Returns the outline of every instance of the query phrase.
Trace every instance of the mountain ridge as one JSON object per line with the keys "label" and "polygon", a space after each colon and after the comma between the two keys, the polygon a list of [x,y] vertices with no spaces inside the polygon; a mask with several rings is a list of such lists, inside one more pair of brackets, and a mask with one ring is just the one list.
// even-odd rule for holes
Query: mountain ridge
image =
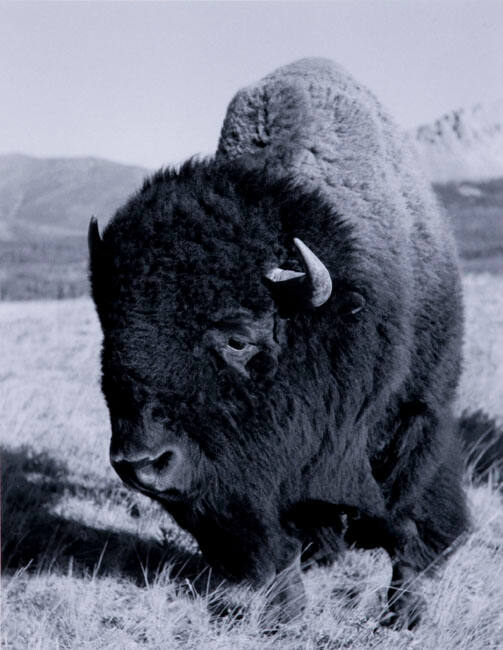
{"label": "mountain ridge", "polygon": [[109,160],[91,156],[66,158],[62,157],[40,158],[17,153],[0,155],[0,240],[7,241],[15,239],[30,238],[35,235],[42,237],[80,235],[85,233],[89,219],[93,213],[107,220],[130,194],[141,185],[144,178],[151,171],[142,167],[113,162]]}
{"label": "mountain ridge", "polygon": [[429,181],[435,183],[445,183],[455,181],[484,181],[503,177],[503,99],[486,104],[479,103],[469,107],[460,108],[446,113],[430,124],[421,125],[407,133],[417,152],[420,163]]}

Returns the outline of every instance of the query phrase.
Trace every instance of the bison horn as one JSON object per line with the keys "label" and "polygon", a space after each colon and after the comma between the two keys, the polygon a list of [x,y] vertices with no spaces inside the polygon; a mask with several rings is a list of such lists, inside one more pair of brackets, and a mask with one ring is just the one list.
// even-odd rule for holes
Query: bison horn
{"label": "bison horn", "polygon": [[303,278],[309,281],[309,290],[307,298],[310,306],[316,308],[324,304],[330,297],[332,290],[332,283],[329,271],[316,255],[299,238],[294,238],[294,243],[301,256],[306,273],[278,268],[273,269],[266,274],[266,278],[277,286],[280,283]]}
{"label": "bison horn", "polygon": [[90,221],[88,231],[88,242],[89,254],[92,260],[96,255],[100,249],[102,242],[99,231],[97,219],[93,216]]}

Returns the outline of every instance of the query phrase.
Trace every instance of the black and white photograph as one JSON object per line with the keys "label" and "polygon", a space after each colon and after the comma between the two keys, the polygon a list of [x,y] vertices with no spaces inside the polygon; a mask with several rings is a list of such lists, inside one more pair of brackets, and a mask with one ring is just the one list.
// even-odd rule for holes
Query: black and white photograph
{"label": "black and white photograph", "polygon": [[0,318],[1,644],[8,650],[498,650],[503,644],[503,0],[179,0],[0,1]]}

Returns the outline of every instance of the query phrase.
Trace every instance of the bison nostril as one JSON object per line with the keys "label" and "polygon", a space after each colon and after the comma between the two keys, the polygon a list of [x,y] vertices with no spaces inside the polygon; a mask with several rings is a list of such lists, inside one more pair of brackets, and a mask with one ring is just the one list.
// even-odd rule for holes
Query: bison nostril
{"label": "bison nostril", "polygon": [[153,468],[159,472],[161,472],[167,469],[171,463],[174,455],[173,451],[166,451],[153,461],[152,462]]}
{"label": "bison nostril", "polygon": [[161,492],[170,489],[180,489],[178,484],[182,478],[177,470],[183,458],[181,450],[177,447],[173,447],[163,450],[159,455],[141,456],[140,454],[134,455],[118,460],[117,456],[111,461],[120,477],[127,483],[133,483],[157,492]]}

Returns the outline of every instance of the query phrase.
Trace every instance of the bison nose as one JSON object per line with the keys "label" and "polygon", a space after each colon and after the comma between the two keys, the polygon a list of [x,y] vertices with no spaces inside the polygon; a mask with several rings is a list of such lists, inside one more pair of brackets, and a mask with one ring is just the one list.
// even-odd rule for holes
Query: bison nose
{"label": "bison nose", "polygon": [[181,489],[179,477],[180,467],[183,463],[183,455],[181,449],[174,445],[170,445],[154,453],[147,455],[136,452],[127,454],[116,452],[110,454],[112,465],[119,475],[124,481],[137,483],[151,491],[162,492],[171,489]]}

